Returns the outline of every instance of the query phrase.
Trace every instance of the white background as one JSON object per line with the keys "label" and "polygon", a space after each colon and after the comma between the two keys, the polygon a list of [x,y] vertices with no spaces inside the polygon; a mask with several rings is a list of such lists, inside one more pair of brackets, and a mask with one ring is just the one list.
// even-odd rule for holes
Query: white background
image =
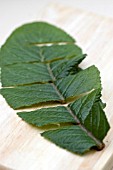
{"label": "white background", "polygon": [[38,17],[41,12],[42,11],[50,4],[55,2],[55,3],[67,5],[68,6],[77,7],[94,12],[98,14],[104,15],[109,17],[113,17],[113,0],[0,0],[0,45],[2,45],[8,36],[12,31],[15,27],[19,26],[24,23],[35,20],[37,20]]}

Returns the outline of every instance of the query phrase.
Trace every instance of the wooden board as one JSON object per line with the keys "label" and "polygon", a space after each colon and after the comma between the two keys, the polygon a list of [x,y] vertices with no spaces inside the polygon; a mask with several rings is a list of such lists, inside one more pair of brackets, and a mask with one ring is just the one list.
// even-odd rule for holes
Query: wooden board
{"label": "wooden board", "polygon": [[102,81],[103,87],[103,99],[107,104],[106,110],[107,116],[110,122],[111,129],[106,137],[104,141],[106,145],[105,149],[99,152],[95,151],[90,152],[83,156],[76,155],[58,147],[52,143],[41,137],[39,133],[43,131],[43,128],[36,128],[27,124],[23,121],[15,114],[16,112],[8,106],[2,96],[0,96],[0,164],[15,170],[111,170],[113,163],[113,125],[113,116],[112,109],[113,97],[112,93],[113,85],[113,66],[113,20],[109,18],[102,17],[89,12],[78,9],[73,9],[66,7],[56,5],[48,6],[46,12],[45,9],[42,16],[36,18],[42,20],[47,21],[59,26],[76,38],[77,44],[81,46],[84,52],[88,54],[87,58],[82,62],[81,67],[85,68],[93,64],[97,66],[101,72]]}

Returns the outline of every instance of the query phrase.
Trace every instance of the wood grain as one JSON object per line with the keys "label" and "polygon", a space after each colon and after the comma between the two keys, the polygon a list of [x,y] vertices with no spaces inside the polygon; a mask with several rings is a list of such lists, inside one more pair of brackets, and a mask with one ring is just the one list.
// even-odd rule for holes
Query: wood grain
{"label": "wood grain", "polygon": [[113,21],[112,19],[96,15],[96,14],[78,9],[74,9],[62,6],[55,4],[47,7],[44,11],[41,17],[37,17],[37,20],[42,20],[50,22],[62,28],[76,38],[77,44],[81,46],[84,52],[88,54],[87,58],[82,62],[81,67],[85,68],[93,64],[95,64],[99,69],[101,73],[103,88],[103,100],[108,104],[105,110],[111,126],[111,129],[106,137],[104,141],[106,145],[105,149],[99,152],[95,151],[90,152],[83,156],[76,155],[58,147],[57,146],[41,137],[39,133],[45,129],[43,128],[36,128],[33,126],[31,126],[24,122],[16,115],[14,110],[9,107],[2,96],[0,96],[0,154],[0,163],[3,165],[12,169],[19,170],[77,170],[110,170],[113,165],[113,130],[112,126],[113,122],[112,106],[113,100],[112,90],[113,84],[113,80],[112,76],[113,72]]}

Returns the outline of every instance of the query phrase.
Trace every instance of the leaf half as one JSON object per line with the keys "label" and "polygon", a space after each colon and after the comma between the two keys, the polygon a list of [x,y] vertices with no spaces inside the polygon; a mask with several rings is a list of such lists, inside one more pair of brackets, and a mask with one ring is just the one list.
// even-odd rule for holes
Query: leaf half
{"label": "leaf half", "polygon": [[[72,45],[75,41],[72,37],[62,30],[61,29],[54,26],[45,22],[33,22],[35,23],[26,24],[16,29],[10,36],[7,40],[5,44],[2,46],[1,51],[1,57],[0,64],[1,66],[10,64],[26,62],[41,61],[40,54],[41,53],[40,48],[35,45],[40,44],[52,44],[52,45],[60,43],[72,43]],[[49,57],[48,53],[47,51],[45,55]],[[53,57],[53,52],[49,52]]]}
{"label": "leaf half", "polygon": [[71,75],[61,79],[55,81],[55,82],[47,84],[38,84],[26,86],[22,86],[13,88],[3,88],[1,89],[1,93],[5,98],[9,105],[15,109],[22,107],[28,106],[32,106],[33,104],[37,104],[42,102],[53,101],[57,101],[65,103],[67,100],[69,98],[81,95],[81,94],[86,93],[92,90],[97,88],[101,88],[99,71],[98,70],[95,66],[92,66],[74,75]]}
{"label": "leaf half", "polygon": [[[29,59],[25,64],[24,62],[2,66],[1,78],[3,87],[8,86],[13,86],[35,83],[45,83],[51,81],[55,81],[55,79],[59,78],[64,77],[70,74],[70,69],[71,71],[72,67],[77,67],[80,62],[85,58],[85,55],[82,54],[81,50],[76,51],[78,47],[74,45],[65,45],[66,47],[59,45],[59,47],[58,49],[56,45],[52,51],[50,49],[51,54],[53,55],[53,53],[52,53],[54,51],[54,60],[46,63],[46,61],[44,58],[42,62],[37,60],[34,62],[29,62]],[[46,58],[47,59],[46,55],[48,55],[50,58],[49,51],[48,54],[44,54],[44,52],[40,52],[40,58],[42,61],[41,57]],[[46,52],[49,50],[47,49],[53,47],[54,46],[51,46],[49,47],[45,47]],[[51,75],[51,73],[53,74],[55,78],[54,79]],[[28,60],[29,58],[31,56],[28,56]],[[61,57],[59,60],[58,57]],[[64,50],[64,54],[63,52],[62,50]],[[21,52],[20,55],[22,56]],[[57,52],[55,50],[56,48]],[[64,49],[67,48],[66,50]]]}

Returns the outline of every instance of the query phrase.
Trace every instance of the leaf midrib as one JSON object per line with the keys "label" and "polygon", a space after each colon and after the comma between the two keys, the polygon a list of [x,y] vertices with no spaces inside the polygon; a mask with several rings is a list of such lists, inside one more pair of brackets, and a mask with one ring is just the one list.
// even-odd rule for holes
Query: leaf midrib
{"label": "leaf midrib", "polygon": [[56,78],[53,73],[49,63],[47,65],[47,69],[49,73],[51,78],[52,78],[52,83],[51,83],[54,89],[57,93],[60,98],[62,103],[66,103],[65,100],[65,98],[64,97],[55,84],[54,81],[56,81]]}

